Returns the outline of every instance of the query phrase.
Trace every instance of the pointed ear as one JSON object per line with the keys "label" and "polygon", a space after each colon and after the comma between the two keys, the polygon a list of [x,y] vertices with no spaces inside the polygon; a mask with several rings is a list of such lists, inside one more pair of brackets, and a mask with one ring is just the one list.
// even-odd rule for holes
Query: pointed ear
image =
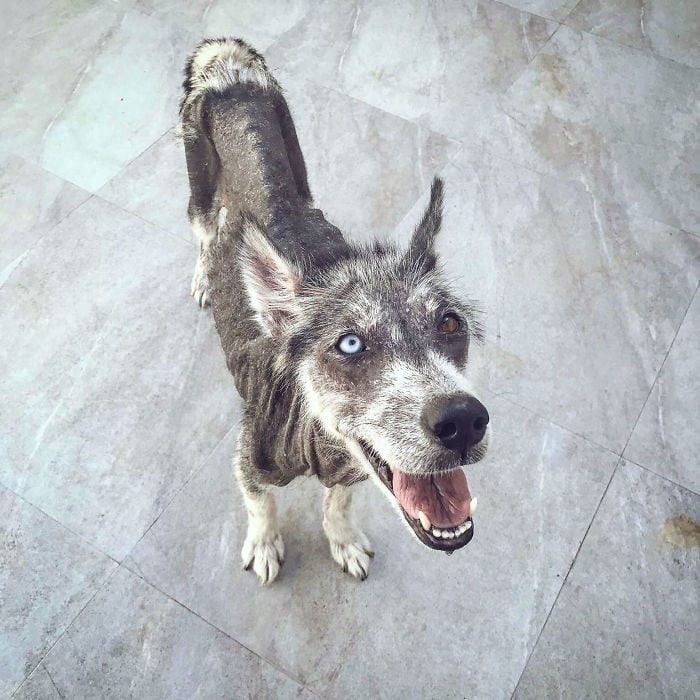
{"label": "pointed ear", "polygon": [[441,178],[435,177],[432,181],[429,204],[420,222],[414,232],[409,246],[408,257],[414,262],[420,261],[426,269],[432,269],[436,263],[436,257],[434,251],[434,244],[436,236],[440,229],[442,219],[443,197],[444,186]]}
{"label": "pointed ear", "polygon": [[250,216],[244,216],[240,254],[240,267],[243,281],[251,307],[254,311],[256,319],[265,333],[270,336],[278,336],[294,321],[299,312],[298,296],[302,280],[302,275],[298,267],[279,252],[269,239],[262,225]]}

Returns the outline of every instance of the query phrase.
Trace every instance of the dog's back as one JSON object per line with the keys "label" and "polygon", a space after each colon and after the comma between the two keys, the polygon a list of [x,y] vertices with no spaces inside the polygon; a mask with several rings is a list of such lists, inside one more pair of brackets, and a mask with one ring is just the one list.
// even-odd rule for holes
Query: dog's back
{"label": "dog's back", "polygon": [[205,40],[193,52],[186,65],[181,115],[191,193],[188,211],[191,222],[201,239],[212,240],[221,222],[219,213],[224,206],[228,222],[236,222],[243,213],[250,214],[265,226],[271,238],[280,249],[293,255],[318,257],[317,263],[323,263],[325,258],[332,258],[346,249],[340,232],[326,221],[318,210],[314,210],[303,158],[292,119],[279,85],[268,69],[262,56],[240,39]]}

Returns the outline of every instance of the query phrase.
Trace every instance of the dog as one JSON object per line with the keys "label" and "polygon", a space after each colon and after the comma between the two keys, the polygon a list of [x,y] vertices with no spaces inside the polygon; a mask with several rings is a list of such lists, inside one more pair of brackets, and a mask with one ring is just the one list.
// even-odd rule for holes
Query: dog
{"label": "dog", "polygon": [[315,475],[325,487],[322,524],[334,559],[349,575],[365,580],[373,549],[351,515],[352,486],[368,478],[374,480],[422,544],[449,553],[466,545],[473,538],[476,500],[471,497],[463,467],[483,459],[490,440],[489,414],[464,376],[471,341],[482,339],[479,311],[450,292],[439,267],[434,245],[442,221],[443,183],[436,177],[431,185],[429,203],[405,251],[381,242],[362,246],[348,242],[313,204],[304,161],[288,106],[262,55],[240,39],[204,40],[187,59],[180,114],[191,194],[187,213],[200,247],[190,292],[202,307],[210,304],[226,361],[245,406],[233,463],[249,519],[242,555],[244,569],[252,568],[264,585],[275,580],[284,561],[284,546],[271,487],[286,485],[299,475]]}

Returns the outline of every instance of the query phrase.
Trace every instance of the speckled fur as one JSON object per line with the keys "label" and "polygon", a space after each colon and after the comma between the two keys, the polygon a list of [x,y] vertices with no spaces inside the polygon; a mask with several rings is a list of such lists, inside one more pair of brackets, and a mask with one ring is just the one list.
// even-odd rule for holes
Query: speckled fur
{"label": "speckled fur", "polygon": [[[366,575],[368,544],[361,532],[353,543],[331,534],[351,532],[348,497],[340,490],[372,474],[372,467],[358,447],[363,442],[394,467],[421,474],[457,466],[455,455],[441,446],[421,425],[421,408],[433,397],[471,390],[464,377],[470,338],[481,337],[477,311],[454,296],[443,283],[433,246],[441,221],[443,186],[438,178],[432,184],[429,204],[407,251],[381,243],[363,247],[349,243],[313,204],[301,151],[284,97],[259,54],[239,40],[213,40],[201,44],[187,63],[181,111],[191,189],[189,215],[201,245],[197,274],[205,270],[206,298],[210,302],[228,366],[246,406],[237,454],[237,471],[251,517],[249,539],[264,530],[267,544],[247,542],[244,559],[257,548],[271,558],[253,564],[262,580],[274,579],[282,557],[273,560],[280,548],[269,545],[278,533],[260,525],[260,513],[272,512],[267,486],[284,485],[301,474],[314,474],[337,495],[327,498],[326,523],[334,558],[352,571]],[[345,357],[335,348],[339,336],[351,332],[362,336],[368,349],[358,357]],[[437,329],[441,316],[455,312],[463,321],[460,331],[448,337]],[[346,560],[356,550],[364,552],[361,559]]]}

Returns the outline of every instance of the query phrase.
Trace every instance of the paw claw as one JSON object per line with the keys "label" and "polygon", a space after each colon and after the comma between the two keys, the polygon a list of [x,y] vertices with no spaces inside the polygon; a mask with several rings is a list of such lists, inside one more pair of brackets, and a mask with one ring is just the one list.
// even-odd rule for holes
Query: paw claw
{"label": "paw claw", "polygon": [[209,303],[209,282],[206,270],[200,259],[199,259],[194,272],[191,285],[191,290],[190,294],[201,308],[205,308]]}
{"label": "paw claw", "polygon": [[365,547],[359,542],[343,542],[336,540],[330,540],[331,553],[334,559],[340,566],[343,572],[348,573],[356,578],[363,581],[367,579],[369,572],[370,555]]}
{"label": "paw claw", "polygon": [[256,533],[252,535],[249,531],[243,547],[242,556],[245,571],[252,567],[262,585],[272,583],[277,577],[284,560],[284,544],[280,533]]}

